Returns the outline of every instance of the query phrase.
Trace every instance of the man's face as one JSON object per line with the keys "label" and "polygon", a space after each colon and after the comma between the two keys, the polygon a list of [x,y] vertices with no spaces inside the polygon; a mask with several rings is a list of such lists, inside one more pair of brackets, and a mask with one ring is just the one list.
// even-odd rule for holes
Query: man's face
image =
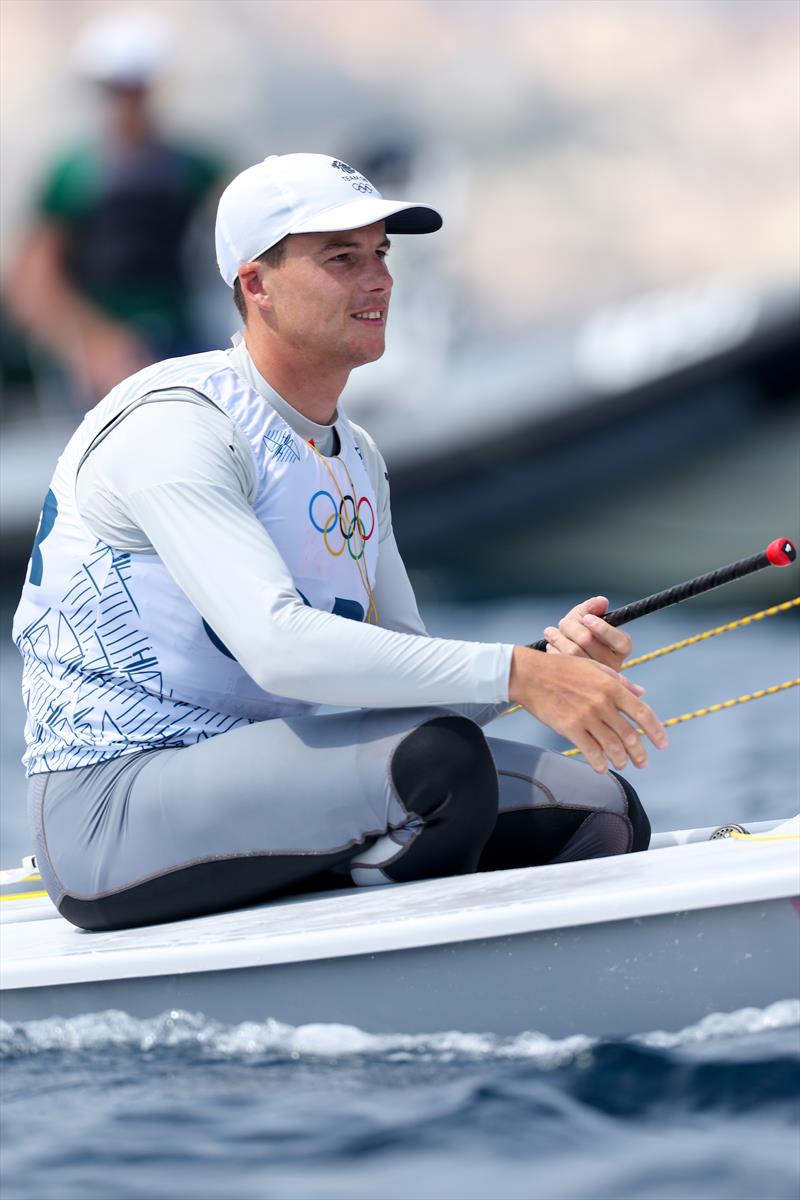
{"label": "man's face", "polygon": [[382,221],[360,229],[334,233],[299,234],[288,238],[285,258],[278,268],[264,268],[263,287],[270,300],[268,323],[284,344],[301,354],[308,363],[352,368],[378,359],[384,352],[389,301],[393,282],[385,261],[389,246]]}

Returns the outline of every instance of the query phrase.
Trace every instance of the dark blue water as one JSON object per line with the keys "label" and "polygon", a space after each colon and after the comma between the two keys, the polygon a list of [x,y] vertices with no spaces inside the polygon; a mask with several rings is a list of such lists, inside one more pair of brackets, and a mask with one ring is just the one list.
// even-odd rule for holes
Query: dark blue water
{"label": "dark blue water", "polygon": [[558,1043],[533,1035],[504,1041],[457,1033],[425,1038],[375,1037],[330,1025],[297,1029],[265,1023],[228,1029],[180,1014],[148,1023],[114,1014],[0,1031],[4,1068],[4,1200],[107,1200],[111,1198],[279,1200],[357,1200],[528,1198],[604,1200],[750,1199],[796,1200],[800,1145],[797,1134],[800,1045],[797,1002],[744,1012],[674,1037],[593,1044],[580,1036]]}
{"label": "dark blue water", "polygon": [[[712,1017],[687,1030],[657,1031],[632,1041],[594,1042],[577,1031],[557,1043],[532,1031],[504,1041],[471,1029],[414,1038],[392,1029],[381,1038],[331,1025],[290,1028],[257,1013],[253,1024],[226,1029],[197,1014],[169,1014],[149,1023],[116,1013],[0,1028],[3,1200],[406,1200],[771,1200],[797,1200],[800,1184],[800,1002],[779,995],[768,1008]],[[656,829],[786,817],[798,808],[800,689],[674,729],[670,748],[634,778]],[[800,675],[797,623],[782,615],[642,668],[636,675],[661,715],[666,717]],[[539,601],[474,610],[440,609],[427,614],[432,631],[489,639],[531,640],[554,616],[552,602]],[[29,849],[16,759],[20,742],[10,715],[19,672],[11,657],[1,672],[8,733],[2,758],[4,866]],[[686,608],[651,618],[637,630],[637,653],[677,639],[743,612]],[[556,743],[522,714],[496,724],[493,733]]]}

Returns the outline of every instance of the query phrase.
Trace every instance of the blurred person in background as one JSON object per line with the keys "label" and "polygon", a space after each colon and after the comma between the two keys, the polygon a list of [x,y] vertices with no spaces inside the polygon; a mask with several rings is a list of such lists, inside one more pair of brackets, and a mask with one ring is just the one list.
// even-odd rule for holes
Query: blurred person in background
{"label": "blurred person in background", "polygon": [[192,223],[216,195],[221,166],[209,156],[163,137],[152,109],[153,87],[169,56],[170,42],[166,27],[151,13],[128,10],[104,13],[84,29],[74,47],[73,66],[80,79],[96,88],[104,109],[103,134],[73,147],[54,164],[38,197],[35,221],[17,253],[5,284],[5,303],[10,315],[33,341],[32,355],[38,372],[37,347],[67,375],[68,383],[60,398],[77,407],[89,407],[128,374],[165,356],[186,354],[199,349],[193,325],[185,245]]}

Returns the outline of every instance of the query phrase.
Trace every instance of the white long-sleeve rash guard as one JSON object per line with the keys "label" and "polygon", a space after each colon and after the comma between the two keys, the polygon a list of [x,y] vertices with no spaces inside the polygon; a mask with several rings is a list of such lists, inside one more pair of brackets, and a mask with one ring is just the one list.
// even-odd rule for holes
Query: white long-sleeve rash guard
{"label": "white long-sleeve rash guard", "polygon": [[[86,457],[77,478],[76,495],[80,514],[93,534],[114,548],[132,552],[156,552],[187,597],[262,689],[293,698],[339,706],[367,707],[450,706],[484,724],[507,705],[512,646],[432,638],[427,635],[392,531],[387,468],[371,437],[354,426],[379,506],[379,554],[374,592],[379,628],[307,607],[298,597],[286,564],[249,504],[255,490],[255,467],[248,443],[233,421],[216,406],[180,389],[137,405]],[[332,453],[335,441],[334,425],[322,426],[310,421],[280,398],[257,371],[242,340],[229,352],[232,366],[273,406],[300,437],[313,440],[322,453]]]}

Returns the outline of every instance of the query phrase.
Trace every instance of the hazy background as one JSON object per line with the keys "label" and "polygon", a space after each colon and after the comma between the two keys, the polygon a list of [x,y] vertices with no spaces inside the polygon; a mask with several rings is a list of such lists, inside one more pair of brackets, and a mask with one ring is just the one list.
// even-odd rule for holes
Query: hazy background
{"label": "hazy background", "polygon": [[[761,279],[797,273],[800,256],[798,201],[800,126],[798,7],[794,0],[341,0],[144,0],[136,8],[157,10],[174,33],[171,63],[160,86],[160,108],[167,126],[215,149],[235,171],[272,152],[320,151],[358,160],[358,152],[389,136],[412,140],[422,156],[416,174],[421,197],[458,209],[445,215],[458,232],[448,239],[447,271],[469,300],[471,320],[482,328],[524,329],[650,289],[716,275]],[[97,12],[134,7],[93,0],[2,0],[2,153],[0,246],[4,257],[25,221],[27,203],[50,155],[98,119],[93,97],[70,73],[69,49],[78,32]]]}

